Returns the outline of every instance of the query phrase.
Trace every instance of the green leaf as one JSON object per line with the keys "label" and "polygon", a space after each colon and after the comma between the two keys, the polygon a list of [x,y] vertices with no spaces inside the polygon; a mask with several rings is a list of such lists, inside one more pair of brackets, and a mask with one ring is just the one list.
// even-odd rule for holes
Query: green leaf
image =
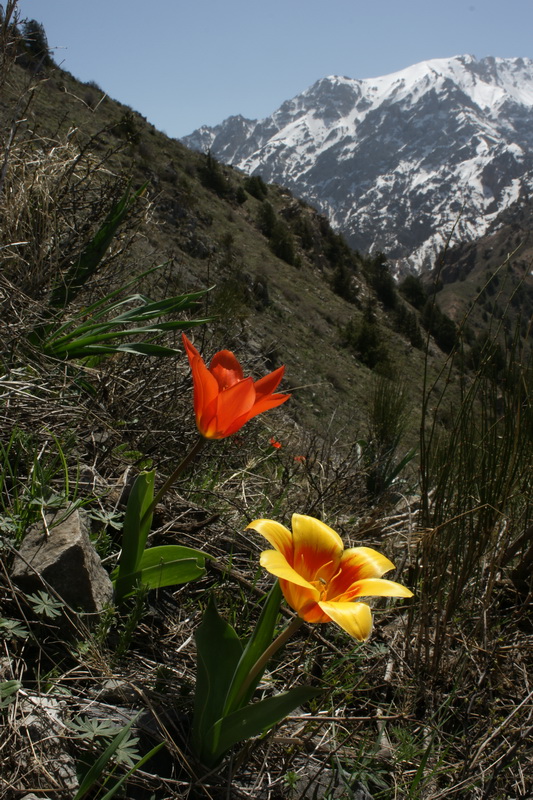
{"label": "green leaf", "polygon": [[[87,358],[121,352],[155,356],[175,356],[181,352],[174,349],[154,344],[153,339],[165,332],[206,323],[208,319],[189,320],[179,319],[160,321],[160,317],[195,308],[199,300],[209,289],[161,299],[155,301],[139,292],[121,299],[117,297],[140,280],[166,264],[162,264],[147,270],[89,306],[82,309],[64,322],[59,319],[34,329],[27,337],[34,346],[40,347],[45,354],[55,358]],[[130,342],[121,345],[117,340],[135,336],[150,337],[152,341]]]}
{"label": "green leaf", "polygon": [[122,742],[128,735],[134,720],[132,720],[123,728],[89,769],[80,784],[77,793],[72,800],[80,800],[93,786],[97,782],[104,771],[107,765],[119,747]]}
{"label": "green leaf", "polygon": [[197,649],[197,672],[192,733],[192,747],[201,762],[208,766],[218,745],[213,737],[217,732],[214,727],[222,715],[226,697],[236,668],[242,653],[242,645],[234,630],[218,613],[213,599],[211,597],[201,623],[195,634]]}
{"label": "green leaf", "polygon": [[144,756],[122,777],[116,783],[100,800],[111,800],[111,799],[122,785],[136,770],[140,768],[151,758],[165,746],[165,742],[162,742],[154,747]]}
{"label": "green leaf", "polygon": [[63,352],[56,352],[52,353],[45,347],[45,352],[50,355],[54,355],[57,357],[65,357],[70,359],[112,354],[122,352],[126,352],[141,355],[147,355],[160,357],[164,357],[182,355],[181,351],[171,348],[148,343],[130,343],[118,345],[82,345],[78,347],[75,342],[72,347],[66,347]]}
{"label": "green leaf", "polygon": [[116,352],[127,352],[137,354],[161,357],[174,356],[181,356],[182,352],[173,348],[158,345],[150,343],[141,342],[137,343],[127,343],[116,346],[113,350]]}
{"label": "green leaf", "polygon": [[388,476],[386,476],[386,485],[387,487],[391,485],[395,479],[410,462],[412,461],[416,454],[416,449],[411,449],[413,450],[408,451],[396,467],[392,469],[392,470]]}
{"label": "green leaf", "polygon": [[14,699],[14,695],[21,689],[22,683],[17,680],[8,680],[0,683],[0,709],[7,707]]}
{"label": "green leaf", "polygon": [[295,687],[287,691],[254,704],[248,705],[219,720],[215,725],[216,732],[213,738],[218,744],[212,755],[212,761],[205,766],[214,766],[231,747],[238,742],[263,733],[282,720],[296,708],[312,699],[321,693],[321,689],[306,687]]}
{"label": "green leaf", "polygon": [[62,609],[65,607],[63,602],[54,600],[48,593],[42,590],[39,590],[38,594],[30,594],[26,596],[32,607],[35,614],[44,615],[52,619],[61,615]]}
{"label": "green leaf", "polygon": [[117,575],[116,587],[120,595],[123,581],[128,591],[137,583],[153,589],[161,588],[166,586],[182,584],[197,579],[205,574],[205,559],[211,557],[201,551],[191,548],[174,545],[166,545],[145,550],[139,562],[137,570],[132,574]]}
{"label": "green leaf", "polygon": [[272,587],[267,597],[255,628],[247,643],[235,672],[224,708],[224,716],[247,704],[251,698],[264,673],[264,669],[260,671],[241,698],[239,698],[241,686],[254,665],[271,643],[278,614],[282,593],[277,580]]}
{"label": "green leaf", "polygon": [[152,503],[155,477],[155,470],[141,473],[136,478],[128,499],[123,527],[122,548],[116,580],[116,596],[119,603],[124,597],[133,587],[132,576],[137,573],[152,522],[152,514],[148,514],[146,519],[142,519]]}
{"label": "green leaf", "polygon": [[203,551],[188,547],[179,545],[165,545],[146,549],[143,553],[139,563],[138,568],[143,571],[150,568],[159,566],[163,563],[170,563],[180,560],[194,560],[200,562],[203,568],[206,558],[212,559],[213,557]]}

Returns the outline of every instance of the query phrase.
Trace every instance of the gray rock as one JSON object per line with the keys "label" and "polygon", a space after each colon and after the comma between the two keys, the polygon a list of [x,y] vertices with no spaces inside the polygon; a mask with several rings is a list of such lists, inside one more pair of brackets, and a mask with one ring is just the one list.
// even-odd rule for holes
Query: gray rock
{"label": "gray rock", "polygon": [[338,771],[327,768],[309,770],[299,778],[295,788],[295,796],[309,798],[335,800],[374,800],[363,784],[357,781],[353,785],[350,780],[343,780],[342,776]]}
{"label": "gray rock", "polygon": [[26,592],[32,593],[43,589],[43,580],[53,588],[68,605],[75,609],[87,612],[98,612],[111,603],[113,598],[113,587],[111,581],[90,541],[85,522],[78,508],[65,518],[66,512],[64,508],[55,515],[47,515],[46,520],[46,530],[43,524],[34,526],[26,536],[15,559],[12,575],[13,582]]}
{"label": "gray rock", "polygon": [[[31,748],[28,752],[32,754],[25,764],[25,756],[21,760],[26,770],[32,770],[36,763],[42,766],[46,772],[53,777],[55,787],[75,792],[79,785],[76,772],[76,765],[74,759],[66,750],[64,739],[64,726],[61,719],[64,708],[63,702],[47,696],[28,695],[19,705],[21,732],[25,731],[27,737],[31,742]],[[38,760],[33,760],[36,755]]]}
{"label": "gray rock", "polygon": [[51,800],[47,797],[39,796],[38,798],[34,793],[30,793],[21,798],[21,800]]}

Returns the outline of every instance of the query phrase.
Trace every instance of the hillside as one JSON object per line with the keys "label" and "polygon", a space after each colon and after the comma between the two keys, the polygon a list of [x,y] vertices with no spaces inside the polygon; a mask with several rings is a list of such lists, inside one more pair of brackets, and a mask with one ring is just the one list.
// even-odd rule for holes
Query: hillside
{"label": "hillside", "polygon": [[[221,165],[158,132],[137,113],[54,67],[49,75],[34,77],[15,67],[0,107],[6,129],[10,130],[16,98],[24,109],[24,121],[17,125],[15,142],[20,149],[35,144],[42,160],[36,171],[40,180],[56,180],[52,171],[79,158],[80,168],[93,169],[95,174],[80,179],[78,193],[87,195],[86,214],[81,206],[73,222],[69,208],[60,209],[59,232],[50,225],[36,255],[20,244],[10,250],[16,269],[36,258],[42,260],[41,271],[46,271],[47,247],[72,248],[70,227],[74,224],[88,235],[94,222],[88,198],[100,192],[107,204],[128,179],[134,187],[148,184],[135,227],[127,250],[113,255],[113,271],[131,275],[133,262],[138,272],[165,262],[166,291],[189,291],[214,286],[206,301],[216,320],[205,340],[206,353],[223,347],[236,348],[251,367],[286,364],[287,388],[297,387],[289,415],[317,431],[332,422],[350,441],[357,434],[373,374],[354,350],[342,346],[344,327],[358,326],[369,303],[376,318],[376,333],[384,354],[384,372],[404,374],[413,404],[417,405],[423,359],[422,348],[414,348],[405,334],[400,335],[389,307],[377,301],[369,281],[373,261],[349,250],[323,217],[282,188],[248,181],[243,174]],[[46,276],[32,288],[31,270],[20,287],[30,294],[40,295],[56,276]],[[21,221],[14,231],[5,231],[5,242],[28,239]],[[439,350],[431,348],[438,365]]]}
{"label": "hillside", "polygon": [[34,22],[17,27],[0,14],[0,292],[2,315],[0,398],[0,797],[12,800],[308,800],[486,800],[530,797],[533,790],[531,741],[533,401],[530,343],[512,292],[529,268],[529,238],[510,262],[500,260],[530,226],[525,204],[483,243],[445,251],[436,274],[395,282],[384,254],[353,251],[323,216],[282,187],[245,174],[166,137],[134,111],[42,59],[42,29]]}
{"label": "hillside", "polygon": [[494,333],[499,324],[509,334],[518,326],[525,342],[531,339],[530,325],[533,314],[533,243],[531,237],[531,226],[533,219],[533,208],[529,202],[524,201],[513,205],[499,216],[486,235],[472,242],[466,242],[449,248],[441,254],[438,266],[429,278],[431,283],[437,281],[441,287],[437,295],[440,305],[447,314],[458,323],[467,316],[471,330],[478,337],[484,337],[490,330]]}

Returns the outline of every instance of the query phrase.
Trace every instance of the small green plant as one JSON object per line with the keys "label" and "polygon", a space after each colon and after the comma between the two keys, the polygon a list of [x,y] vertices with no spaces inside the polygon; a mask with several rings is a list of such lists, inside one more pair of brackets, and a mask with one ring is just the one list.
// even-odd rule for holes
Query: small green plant
{"label": "small green plant", "polygon": [[54,520],[56,524],[82,504],[82,500],[78,495],[78,479],[71,480],[66,455],[72,444],[69,436],[63,444],[55,434],[49,434],[54,446],[50,448],[49,441],[39,443],[35,437],[14,427],[6,444],[0,443],[0,507],[3,516],[2,527],[4,531],[8,530],[16,545],[20,542],[29,526],[38,520],[42,520],[47,512],[58,512]]}
{"label": "small green plant", "polygon": [[0,637],[8,641],[14,638],[25,639],[29,636],[29,631],[21,622],[17,620],[0,617]]}
{"label": "small green plant", "polygon": [[284,776],[284,781],[288,788],[291,793],[295,791],[298,781],[298,777],[297,773],[289,769]]}
{"label": "small green plant", "polygon": [[[194,308],[204,291],[187,294],[155,301],[142,294],[135,294],[120,298],[132,285],[161,267],[155,267],[134,278],[127,284],[78,312],[64,322],[57,320],[42,326],[31,335],[30,341],[47,355],[54,358],[71,359],[91,358],[123,352],[161,357],[180,354],[176,349],[154,343],[154,338],[170,331],[201,324],[206,320],[183,320],[160,321],[160,317]],[[144,338],[140,342],[135,338],[140,336]]]}
{"label": "small green plant", "polygon": [[9,680],[0,683],[0,709],[4,709],[13,702],[18,691],[21,689],[22,685],[18,680]]}
{"label": "small green plant", "polygon": [[[99,738],[111,740],[122,730],[123,726],[117,725],[109,720],[79,715],[74,717],[67,723],[67,727],[74,731],[76,738],[89,742],[93,742]],[[128,737],[123,741],[129,741]]]}
{"label": "small green plant", "polygon": [[[87,743],[96,743],[103,742],[107,745],[123,731],[123,726],[114,723],[106,719],[100,719],[81,715],[75,717],[68,722],[67,726],[75,733],[75,737]],[[120,742],[114,753],[114,761],[118,764],[123,764],[132,768],[139,759],[138,746],[139,738],[131,736],[131,728],[127,734]]]}
{"label": "small green plant", "polygon": [[[219,615],[212,598],[196,633],[197,655],[197,674],[191,746],[200,764],[207,768],[215,767],[236,743],[267,731],[295,708],[321,693],[315,688],[300,686],[254,703],[250,702],[271,657],[283,645],[295,628],[293,623],[271,643],[278,612],[281,593],[277,582],[267,597],[255,629],[246,643],[241,641],[233,628]],[[302,622],[296,619],[297,626]]]}
{"label": "small green plant", "polygon": [[[160,743],[153,748],[143,757],[135,761],[137,740],[129,738],[134,719],[120,730],[109,743],[103,752],[86,771],[81,781],[73,800],[81,800],[90,792],[95,790],[100,782],[103,791],[109,783],[114,774],[119,763],[124,763],[132,765],[127,773],[118,779],[105,793],[99,795],[99,800],[110,800],[119,790],[128,778],[139,769],[163,747],[165,743]],[[104,732],[97,733],[98,728],[88,724],[82,720],[78,719],[74,727],[78,732],[78,736],[83,739],[99,736],[106,740],[110,734],[109,727],[104,725]],[[105,776],[106,769],[110,772]]]}
{"label": "small green plant", "polygon": [[405,389],[401,383],[383,376],[377,376],[370,396],[367,415],[368,438],[359,442],[362,449],[362,458],[365,466],[367,489],[371,497],[376,498],[392,487],[398,480],[400,475],[417,454],[413,448],[400,457],[398,451],[405,432],[409,416],[409,406]]}
{"label": "small green plant", "polygon": [[38,594],[33,594],[27,595],[27,599],[32,607],[35,614],[53,619],[61,615],[64,604],[62,601],[55,600],[45,591],[39,590]]}
{"label": "small green plant", "polygon": [[135,202],[146,191],[146,183],[141,188],[132,194],[130,187],[128,186],[122,196],[111,208],[106,218],[72,264],[66,265],[61,278],[56,283],[50,294],[49,303],[50,309],[58,308],[63,309],[72,303],[82,289],[100,268],[102,260],[113,240],[119,228],[130,213]]}
{"label": "small green plant", "polygon": [[154,504],[154,487],[155,471],[140,473],[134,483],[128,501],[123,525],[122,546],[118,567],[113,574],[116,598],[119,603],[133,592],[136,586],[156,588],[184,583],[198,578],[205,574],[205,559],[209,557],[201,551],[177,545],[166,545],[146,549],[147,538],[151,527]]}

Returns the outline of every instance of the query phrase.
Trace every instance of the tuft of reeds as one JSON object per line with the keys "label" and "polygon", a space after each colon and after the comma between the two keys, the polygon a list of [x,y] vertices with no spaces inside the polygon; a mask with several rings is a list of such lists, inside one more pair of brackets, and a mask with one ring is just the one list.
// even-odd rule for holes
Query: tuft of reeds
{"label": "tuft of reeds", "polygon": [[[488,641],[502,629],[502,588],[507,584],[516,594],[509,615],[516,619],[524,614],[532,586],[523,580],[532,559],[533,413],[533,366],[531,350],[520,336],[518,324],[513,335],[502,336],[501,324],[485,341],[475,374],[461,376],[459,403],[449,404],[450,370],[445,377],[439,390],[435,384],[426,391],[421,442],[421,533],[413,573],[421,585],[420,616],[414,663],[436,676],[453,644],[455,616],[464,619],[466,635]],[[444,416],[446,425],[437,424]],[[455,360],[452,355],[448,370]]]}

